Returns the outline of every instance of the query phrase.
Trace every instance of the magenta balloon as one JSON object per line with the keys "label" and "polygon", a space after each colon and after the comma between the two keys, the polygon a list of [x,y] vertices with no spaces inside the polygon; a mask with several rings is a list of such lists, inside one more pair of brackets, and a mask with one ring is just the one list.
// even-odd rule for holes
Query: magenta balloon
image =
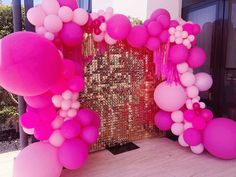
{"label": "magenta balloon", "polygon": [[185,130],[183,134],[183,137],[186,143],[191,146],[195,146],[200,144],[201,142],[202,144],[202,136],[201,132],[193,128],[188,128],[190,129]]}
{"label": "magenta balloon", "polygon": [[132,28],[127,38],[128,43],[129,43],[132,47],[139,48],[145,45],[148,39],[148,33],[146,29],[143,25],[137,25],[133,27]]}
{"label": "magenta balloon", "polygon": [[71,60],[65,59],[63,61],[63,76],[67,78],[69,78],[76,74],[77,67],[75,62]]}
{"label": "magenta balloon", "polygon": [[131,24],[129,19],[125,16],[121,14],[115,14],[117,15],[113,15],[107,22],[107,32],[109,35],[111,37],[116,40],[125,40],[128,35],[131,29]]}
{"label": "magenta balloon", "polygon": [[79,168],[86,162],[88,155],[88,145],[87,145],[82,141],[78,139],[69,139],[71,140],[66,140],[59,149],[59,153],[58,155],[60,163],[66,168],[69,169],[74,170]]}
{"label": "magenta balloon", "polygon": [[154,21],[150,23],[149,23],[147,27],[147,29],[150,35],[156,37],[157,36],[162,32],[163,28],[161,24],[161,23]]}
{"label": "magenta balloon", "polygon": [[164,29],[168,29],[170,26],[170,17],[165,15],[160,15],[160,16],[156,18],[156,21],[160,23]]}
{"label": "magenta balloon", "polygon": [[186,92],[185,91],[181,85],[176,83],[172,83],[162,82],[156,88],[154,94],[154,99],[157,105],[160,108],[165,111],[170,112],[176,111],[183,107],[186,102],[187,98]]}
{"label": "magenta balloon", "polygon": [[174,28],[178,26],[179,25],[178,21],[174,20],[171,20],[170,23],[170,27],[174,27]]}
{"label": "magenta balloon", "polygon": [[72,91],[76,92],[80,92],[84,90],[85,86],[84,78],[80,76],[76,76],[72,77],[69,81],[69,87]]}
{"label": "magenta balloon", "polygon": [[195,119],[196,115],[194,111],[192,110],[188,110],[184,111],[184,114],[183,115],[185,120],[189,122],[191,122]]}
{"label": "magenta balloon", "polygon": [[41,119],[39,115],[32,112],[26,112],[28,113],[24,113],[20,118],[20,122],[23,127],[30,129],[30,128],[34,128],[38,125],[40,124],[40,119]]}
{"label": "magenta balloon", "polygon": [[195,76],[196,80],[195,85],[198,87],[199,91],[206,91],[210,89],[213,83],[213,80],[211,76],[207,73],[201,72],[202,73],[197,73]]}
{"label": "magenta balloon", "polygon": [[187,61],[190,67],[195,68],[202,66],[205,62],[206,58],[206,54],[205,54],[204,50],[198,47],[194,47],[196,48],[193,48],[190,50],[189,57]]}
{"label": "magenta balloon", "polygon": [[56,47],[49,41],[43,37],[35,33],[29,32],[17,32],[7,36],[2,39],[1,55],[0,62],[0,85],[7,90],[13,93],[24,96],[32,96],[39,95],[45,92],[57,81],[61,74],[62,69],[62,65],[61,58]]}
{"label": "magenta balloon", "polygon": [[199,24],[194,24],[193,27],[193,33],[194,35],[198,35],[201,31],[201,28]]}
{"label": "magenta balloon", "polygon": [[203,109],[201,113],[201,118],[202,116],[205,120],[206,121],[208,122],[212,120],[213,118],[213,112],[211,110],[207,109]]}
{"label": "magenta balloon", "polygon": [[64,23],[63,27],[60,33],[60,36],[64,44],[68,46],[73,47],[78,45],[82,43],[83,39],[83,31],[81,27],[73,22],[67,22],[69,23]]}
{"label": "magenta balloon", "polygon": [[51,88],[50,91],[55,94],[60,94],[64,92],[64,91],[68,89],[69,85],[68,81],[64,78],[60,78]]}
{"label": "magenta balloon", "polygon": [[164,15],[170,18],[170,14],[169,13],[166,9],[160,9],[162,8],[155,10],[151,15],[151,19],[155,20],[156,18],[162,15]]}
{"label": "magenta balloon", "polygon": [[207,124],[205,119],[201,117],[197,116],[196,115],[195,119],[193,119],[192,123],[194,128],[198,130],[204,130],[205,129]]}
{"label": "magenta balloon", "polygon": [[52,102],[51,100],[52,94],[48,92],[45,93],[37,96],[26,97],[28,96],[24,97],[24,98],[27,104],[32,107],[35,108],[43,108],[48,106],[52,106]]}
{"label": "magenta balloon", "polygon": [[88,126],[94,125],[94,126],[99,128],[100,126],[100,119],[99,115],[95,112],[89,109],[85,108],[81,109],[80,109],[77,115],[77,119],[79,122],[83,127]]}
{"label": "magenta balloon", "polygon": [[62,171],[62,165],[59,163],[58,158],[58,152],[57,148],[53,147],[53,146],[46,142],[39,142],[31,144],[21,151],[17,157],[14,161],[14,169],[13,176],[16,177],[59,177]]}
{"label": "magenta balloon", "polygon": [[61,128],[61,133],[64,137],[65,138],[69,139],[74,138],[80,134],[81,130],[81,128],[79,124],[75,119],[70,119],[72,120],[68,120],[64,122]]}
{"label": "magenta balloon", "polygon": [[173,123],[172,119],[171,118],[171,114],[170,112],[160,111],[156,113],[154,120],[155,120],[155,124],[159,129],[163,131],[167,131],[170,130]]}
{"label": "magenta balloon", "polygon": [[149,49],[149,50],[154,51],[158,50],[161,44],[159,39],[155,37],[149,37],[149,38],[145,46]]}
{"label": "magenta balloon", "polygon": [[82,132],[80,137],[87,143],[89,144],[93,144],[94,143],[98,140],[99,134],[98,128],[94,126],[91,126],[83,128]]}
{"label": "magenta balloon", "polygon": [[61,7],[64,6],[65,6],[69,7],[73,10],[77,9],[79,7],[77,1],[75,0],[58,0],[59,3]]}
{"label": "magenta balloon", "polygon": [[34,131],[34,135],[36,139],[41,141],[46,140],[48,140],[53,132],[54,131],[51,125],[52,124],[43,124],[45,125],[36,126]]}
{"label": "magenta balloon", "polygon": [[153,21],[155,20],[149,19],[148,19],[144,21],[143,25],[146,27]]}
{"label": "magenta balloon", "polygon": [[185,62],[188,58],[189,54],[188,50],[184,45],[180,44],[181,45],[175,45],[171,47],[170,46],[169,56],[169,60],[176,64],[179,64]]}
{"label": "magenta balloon", "polygon": [[48,107],[37,109],[34,110],[34,113],[38,114],[40,117],[41,118],[40,121],[41,124],[50,124],[57,116],[56,108],[53,106],[48,106]]}
{"label": "magenta balloon", "polygon": [[162,31],[160,35],[160,39],[162,43],[167,43],[169,40],[170,35],[168,31],[167,30],[163,30],[165,31]]}
{"label": "magenta balloon", "polygon": [[187,23],[183,25],[183,30],[188,32],[189,36],[190,34],[194,34],[193,33],[194,28],[193,30],[194,26],[194,25],[189,23]]}
{"label": "magenta balloon", "polygon": [[236,132],[236,125],[235,121],[225,118],[216,118],[208,123],[203,135],[203,139],[204,145],[208,152],[214,156],[215,156],[222,159],[235,159],[236,157],[236,136],[235,138]]}

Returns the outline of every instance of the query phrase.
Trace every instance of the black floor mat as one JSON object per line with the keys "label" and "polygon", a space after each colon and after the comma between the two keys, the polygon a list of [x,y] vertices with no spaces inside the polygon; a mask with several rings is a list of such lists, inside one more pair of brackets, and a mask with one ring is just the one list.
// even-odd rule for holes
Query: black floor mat
{"label": "black floor mat", "polygon": [[113,155],[117,155],[128,151],[134,150],[140,148],[140,147],[135,144],[131,142],[121,145],[118,145],[110,147],[105,148],[113,154]]}

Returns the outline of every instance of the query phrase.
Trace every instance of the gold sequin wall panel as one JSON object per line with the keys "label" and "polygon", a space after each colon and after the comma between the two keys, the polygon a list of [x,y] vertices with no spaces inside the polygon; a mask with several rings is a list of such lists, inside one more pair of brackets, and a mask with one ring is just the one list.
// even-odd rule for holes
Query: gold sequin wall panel
{"label": "gold sequin wall panel", "polygon": [[161,136],[162,134],[154,125],[153,120],[154,116],[158,109],[154,102],[153,95],[155,87],[158,82],[154,74],[154,66],[151,55],[147,50],[143,49],[139,50],[129,49],[125,43],[121,43],[110,47],[104,55],[97,55],[90,64],[85,67],[85,76],[86,88],[84,92],[81,96],[81,100],[82,106],[90,108],[98,113],[101,117],[100,137],[97,143],[91,147],[91,151],[103,150],[106,146],[111,146],[124,143],[131,141],[138,140],[155,136]]}

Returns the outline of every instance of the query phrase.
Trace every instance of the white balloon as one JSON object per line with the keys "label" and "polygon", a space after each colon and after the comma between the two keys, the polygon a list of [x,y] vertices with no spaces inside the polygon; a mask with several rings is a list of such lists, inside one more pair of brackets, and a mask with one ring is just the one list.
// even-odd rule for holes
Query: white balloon
{"label": "white balloon", "polygon": [[184,130],[184,125],[181,123],[175,123],[171,126],[171,130],[173,134],[178,136],[182,134]]}
{"label": "white balloon", "polygon": [[181,146],[185,147],[189,147],[189,146],[185,141],[183,137],[183,134],[182,134],[178,137],[178,141]]}
{"label": "white balloon", "polygon": [[174,122],[179,123],[183,121],[184,120],[183,116],[183,112],[179,110],[180,111],[175,111],[171,113],[171,117]]}
{"label": "white balloon", "polygon": [[190,147],[192,152],[196,154],[200,154],[203,153],[204,149],[204,148],[203,144],[200,144],[196,146],[192,146]]}

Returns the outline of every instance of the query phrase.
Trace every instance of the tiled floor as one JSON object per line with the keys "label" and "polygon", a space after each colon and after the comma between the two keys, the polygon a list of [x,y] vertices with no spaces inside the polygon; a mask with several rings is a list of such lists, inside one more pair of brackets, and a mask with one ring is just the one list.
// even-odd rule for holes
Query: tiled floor
{"label": "tiled floor", "polygon": [[[97,152],[90,155],[87,164],[81,169],[74,171],[64,170],[61,177],[236,177],[236,160],[226,161],[220,160],[213,157],[206,153],[202,155],[195,155],[190,152],[188,148],[182,148],[177,143],[164,138],[159,138],[155,139],[151,139],[134,142],[142,148],[114,156],[110,152],[106,151]],[[16,153],[16,152],[9,154],[0,154],[0,177],[11,177],[11,172],[12,160]]]}

